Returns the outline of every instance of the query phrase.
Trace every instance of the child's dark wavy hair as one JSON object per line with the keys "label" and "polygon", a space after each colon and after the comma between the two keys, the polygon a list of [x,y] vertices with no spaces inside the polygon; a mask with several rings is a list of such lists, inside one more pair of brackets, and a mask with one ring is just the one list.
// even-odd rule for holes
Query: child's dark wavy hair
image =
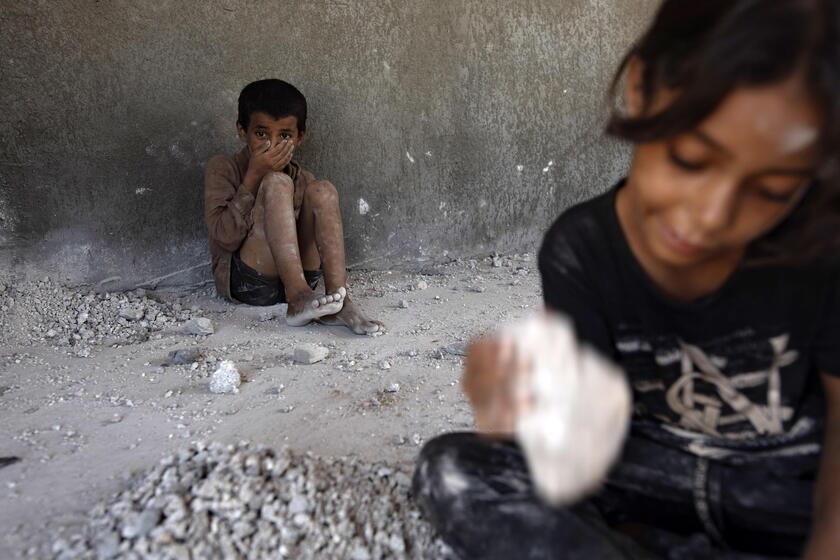
{"label": "child's dark wavy hair", "polygon": [[250,120],[250,116],[255,112],[264,112],[277,119],[289,116],[296,116],[299,133],[306,131],[307,103],[305,97],[296,87],[284,81],[277,79],[266,79],[252,82],[245,86],[239,95],[238,104],[238,124],[247,130]]}
{"label": "child's dark wavy hair", "polygon": [[679,93],[672,104],[659,113],[633,118],[614,112],[606,131],[616,137],[639,143],[664,139],[695,128],[713,112],[730,92],[739,87],[773,84],[800,72],[810,93],[822,112],[825,123],[819,139],[822,163],[817,177],[799,207],[780,227],[755,243],[752,254],[764,262],[802,263],[836,256],[840,247],[840,0],[665,0],[651,27],[626,56],[614,79],[611,94],[616,99],[621,80],[630,61],[637,58],[643,65],[642,85],[645,102],[649,104],[662,87]]}

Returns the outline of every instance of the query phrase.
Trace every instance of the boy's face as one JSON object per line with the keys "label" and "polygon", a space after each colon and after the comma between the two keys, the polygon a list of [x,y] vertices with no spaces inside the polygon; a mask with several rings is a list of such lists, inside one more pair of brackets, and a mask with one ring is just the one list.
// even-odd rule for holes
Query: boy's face
{"label": "boy's face", "polygon": [[287,116],[276,119],[267,113],[259,111],[251,114],[247,131],[237,122],[237,127],[239,138],[246,143],[251,153],[264,150],[268,141],[270,146],[274,146],[284,139],[290,139],[295,147],[299,146],[303,141],[304,133],[298,130],[297,116]]}
{"label": "boy's face", "polygon": [[650,261],[659,266],[676,267],[739,261],[750,244],[771,230],[787,217],[801,200],[815,175],[818,162],[817,143],[821,119],[798,78],[775,85],[734,90],[711,115],[694,130],[669,139],[637,145],[627,186],[620,195],[619,206],[625,210],[622,223]]}

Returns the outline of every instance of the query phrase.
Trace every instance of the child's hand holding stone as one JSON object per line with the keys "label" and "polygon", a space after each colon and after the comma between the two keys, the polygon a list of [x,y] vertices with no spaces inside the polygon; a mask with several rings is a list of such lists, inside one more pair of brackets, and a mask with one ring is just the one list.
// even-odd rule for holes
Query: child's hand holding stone
{"label": "child's hand holding stone", "polygon": [[464,387],[474,409],[476,424],[479,431],[496,435],[514,435],[522,448],[537,490],[544,499],[554,504],[569,503],[596,489],[619,452],[628,428],[631,409],[631,393],[623,372],[613,363],[578,341],[572,325],[566,318],[555,315],[536,316],[525,322],[504,328],[500,333],[481,340],[471,347],[466,363]]}

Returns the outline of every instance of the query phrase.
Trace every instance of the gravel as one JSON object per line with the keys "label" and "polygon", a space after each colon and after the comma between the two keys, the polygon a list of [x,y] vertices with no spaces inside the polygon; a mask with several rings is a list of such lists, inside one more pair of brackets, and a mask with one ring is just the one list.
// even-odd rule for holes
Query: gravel
{"label": "gravel", "polygon": [[146,341],[154,333],[176,328],[178,324],[192,318],[192,310],[181,310],[179,305],[151,299],[143,289],[122,293],[99,293],[88,287],[65,287],[47,277],[39,281],[22,282],[8,287],[0,293],[0,328],[7,342],[23,345],[45,343],[55,347],[66,348],[76,355],[84,357],[90,355],[91,347],[132,344]]}
{"label": "gravel", "polygon": [[343,558],[376,560],[388,558],[425,559],[455,559],[454,555],[435,535],[409,499],[410,476],[399,467],[381,463],[366,463],[354,458],[322,458],[285,449],[278,451],[244,442],[237,445],[198,442],[166,458],[148,472],[135,475],[123,492],[94,507],[80,534],[54,542],[51,550],[57,560],[125,557],[130,558],[289,558],[304,559]]}

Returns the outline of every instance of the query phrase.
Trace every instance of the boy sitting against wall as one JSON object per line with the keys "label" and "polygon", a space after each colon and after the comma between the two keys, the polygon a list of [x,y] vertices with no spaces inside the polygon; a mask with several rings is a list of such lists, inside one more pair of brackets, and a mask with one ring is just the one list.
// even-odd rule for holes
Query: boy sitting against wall
{"label": "boy sitting against wall", "polygon": [[[293,159],[294,149],[302,143],[306,129],[307,103],[300,91],[290,84],[275,78],[248,83],[239,96],[237,130],[245,146],[235,155],[217,155],[209,161],[205,174],[204,213],[209,235],[213,274],[218,293],[231,301],[260,306],[288,302],[287,323],[292,326],[303,326],[314,320],[327,324],[343,324],[358,334],[384,333],[384,324],[369,319],[347,294],[343,230],[337,190],[330,182],[317,179]],[[325,295],[318,297],[313,290],[322,276],[325,284]]]}

